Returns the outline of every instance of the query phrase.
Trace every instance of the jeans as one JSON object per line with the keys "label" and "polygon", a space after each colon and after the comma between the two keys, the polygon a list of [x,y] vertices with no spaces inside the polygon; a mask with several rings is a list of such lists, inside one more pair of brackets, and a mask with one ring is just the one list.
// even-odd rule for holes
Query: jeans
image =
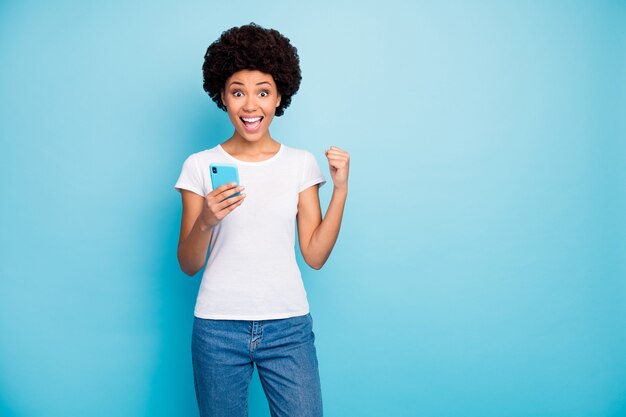
{"label": "jeans", "polygon": [[196,395],[201,417],[246,417],[248,413],[248,388],[255,365],[273,417],[322,417],[321,391],[311,314],[291,318],[259,321],[194,319],[192,339],[192,357]]}

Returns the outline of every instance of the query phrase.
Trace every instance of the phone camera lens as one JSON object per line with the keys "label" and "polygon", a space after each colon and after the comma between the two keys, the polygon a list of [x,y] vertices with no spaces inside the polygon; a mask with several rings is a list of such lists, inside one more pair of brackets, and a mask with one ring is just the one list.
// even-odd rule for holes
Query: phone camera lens
{"label": "phone camera lens", "polygon": [[213,166],[212,171],[215,175],[217,173],[217,169],[218,168],[214,167]]}

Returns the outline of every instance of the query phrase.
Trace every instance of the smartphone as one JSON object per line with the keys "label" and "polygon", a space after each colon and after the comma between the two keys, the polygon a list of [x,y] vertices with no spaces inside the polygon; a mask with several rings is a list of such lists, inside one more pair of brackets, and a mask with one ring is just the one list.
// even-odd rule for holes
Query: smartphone
{"label": "smartphone", "polygon": [[[215,189],[224,184],[234,182],[239,186],[239,180],[238,169],[235,164],[221,163],[211,163],[210,166],[210,176],[213,189]],[[229,198],[241,195],[238,191],[237,193],[229,197]]]}

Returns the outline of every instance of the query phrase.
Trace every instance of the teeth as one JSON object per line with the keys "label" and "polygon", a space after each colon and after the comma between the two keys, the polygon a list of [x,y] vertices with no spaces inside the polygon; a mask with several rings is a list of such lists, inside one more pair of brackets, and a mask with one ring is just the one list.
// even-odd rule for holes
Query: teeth
{"label": "teeth", "polygon": [[255,122],[261,120],[261,117],[248,118],[242,117],[242,121],[243,120],[250,123]]}

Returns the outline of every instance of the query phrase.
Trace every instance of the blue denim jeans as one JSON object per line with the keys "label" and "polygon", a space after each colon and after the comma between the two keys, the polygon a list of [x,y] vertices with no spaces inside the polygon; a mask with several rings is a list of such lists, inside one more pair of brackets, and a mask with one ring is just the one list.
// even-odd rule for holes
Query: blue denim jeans
{"label": "blue denim jeans", "polygon": [[246,417],[248,413],[248,388],[255,364],[273,417],[322,417],[322,402],[317,359],[310,313],[306,315],[284,319],[258,321],[194,319],[192,339],[192,357],[196,394],[201,417]]}

